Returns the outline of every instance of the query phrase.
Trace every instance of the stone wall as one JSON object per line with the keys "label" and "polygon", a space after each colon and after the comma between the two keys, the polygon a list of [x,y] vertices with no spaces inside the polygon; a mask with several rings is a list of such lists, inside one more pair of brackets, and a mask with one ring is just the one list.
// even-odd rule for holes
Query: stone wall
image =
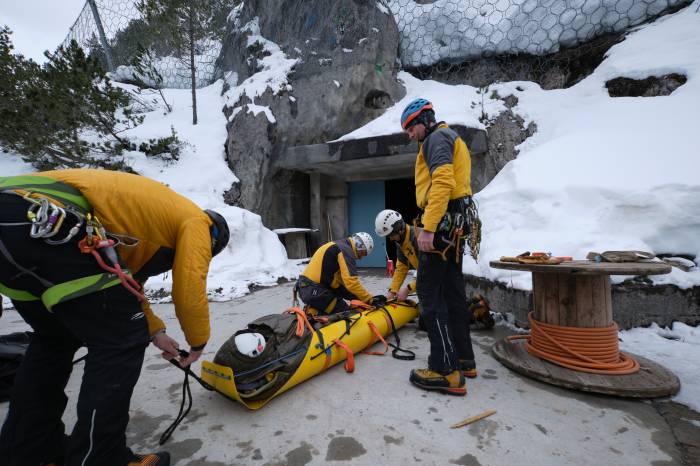
{"label": "stone wall", "polygon": [[[652,285],[641,281],[630,280],[612,286],[613,310],[613,317],[622,330],[656,323],[661,326],[671,326],[673,322],[678,321],[691,325],[700,325],[700,287],[697,286],[689,289],[681,289],[674,285]],[[485,296],[493,311],[512,314],[518,327],[528,328],[527,315],[532,308],[532,292],[509,287],[505,284],[478,277],[467,275],[465,281],[467,295],[476,292]]]}

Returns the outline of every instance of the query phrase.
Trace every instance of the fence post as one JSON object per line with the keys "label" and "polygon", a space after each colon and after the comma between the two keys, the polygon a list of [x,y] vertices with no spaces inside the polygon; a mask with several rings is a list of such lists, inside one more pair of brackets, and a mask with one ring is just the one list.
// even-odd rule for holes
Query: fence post
{"label": "fence post", "polygon": [[87,0],[87,3],[90,5],[95,22],[97,27],[100,40],[104,53],[107,64],[108,71],[114,71],[114,66],[112,58],[111,50],[108,43],[97,7],[94,0]]}

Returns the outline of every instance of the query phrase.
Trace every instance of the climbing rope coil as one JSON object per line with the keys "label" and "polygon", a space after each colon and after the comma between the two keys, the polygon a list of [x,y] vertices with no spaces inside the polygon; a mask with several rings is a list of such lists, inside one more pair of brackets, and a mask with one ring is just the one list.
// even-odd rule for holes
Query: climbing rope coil
{"label": "climbing rope coil", "polygon": [[606,327],[585,328],[561,326],[542,322],[535,319],[530,311],[528,318],[531,330],[529,335],[519,335],[508,337],[509,340],[526,339],[525,349],[533,355],[563,367],[578,371],[597,374],[612,375],[623,375],[637,373],[640,368],[639,364],[635,359],[619,350],[618,335],[618,327],[616,323]]}

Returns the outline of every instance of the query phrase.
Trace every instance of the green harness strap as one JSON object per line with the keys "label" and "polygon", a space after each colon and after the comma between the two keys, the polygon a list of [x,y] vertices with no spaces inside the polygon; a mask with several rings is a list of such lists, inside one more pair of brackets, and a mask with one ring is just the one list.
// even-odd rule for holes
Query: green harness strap
{"label": "green harness strap", "polygon": [[[13,289],[0,283],[0,293],[15,301],[35,301],[40,299],[50,312],[54,306],[63,302],[121,284],[119,278],[110,273],[101,273],[72,280],[52,286],[43,293],[40,298],[26,291]],[[22,175],[24,176],[0,177],[0,192],[19,190],[41,194],[72,208],[85,215],[93,211],[92,207],[79,190],[69,185],[44,176]]]}
{"label": "green harness strap", "polygon": [[15,190],[22,190],[46,195],[51,198],[75,209],[84,215],[93,211],[91,205],[79,190],[65,183],[59,182],[48,177],[43,176],[21,175],[23,176],[5,177],[0,177],[0,191]]}
{"label": "green harness strap", "polygon": [[49,311],[56,305],[64,302],[73,299],[106,289],[121,284],[119,278],[112,274],[108,273],[102,273],[72,280],[56,285],[48,289],[42,294],[41,299],[44,304]]}
{"label": "green harness strap", "polygon": [[0,283],[0,295],[4,295],[14,301],[36,301],[40,299],[32,294],[28,292],[11,288]]}

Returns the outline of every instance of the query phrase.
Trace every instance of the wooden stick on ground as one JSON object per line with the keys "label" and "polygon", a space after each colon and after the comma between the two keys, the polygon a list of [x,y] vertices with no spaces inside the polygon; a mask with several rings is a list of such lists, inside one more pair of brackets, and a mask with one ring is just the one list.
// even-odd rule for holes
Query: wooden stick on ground
{"label": "wooden stick on ground", "polygon": [[498,411],[494,410],[488,410],[478,415],[470,417],[458,423],[451,426],[451,428],[459,428],[470,424],[477,421],[494,414]]}

